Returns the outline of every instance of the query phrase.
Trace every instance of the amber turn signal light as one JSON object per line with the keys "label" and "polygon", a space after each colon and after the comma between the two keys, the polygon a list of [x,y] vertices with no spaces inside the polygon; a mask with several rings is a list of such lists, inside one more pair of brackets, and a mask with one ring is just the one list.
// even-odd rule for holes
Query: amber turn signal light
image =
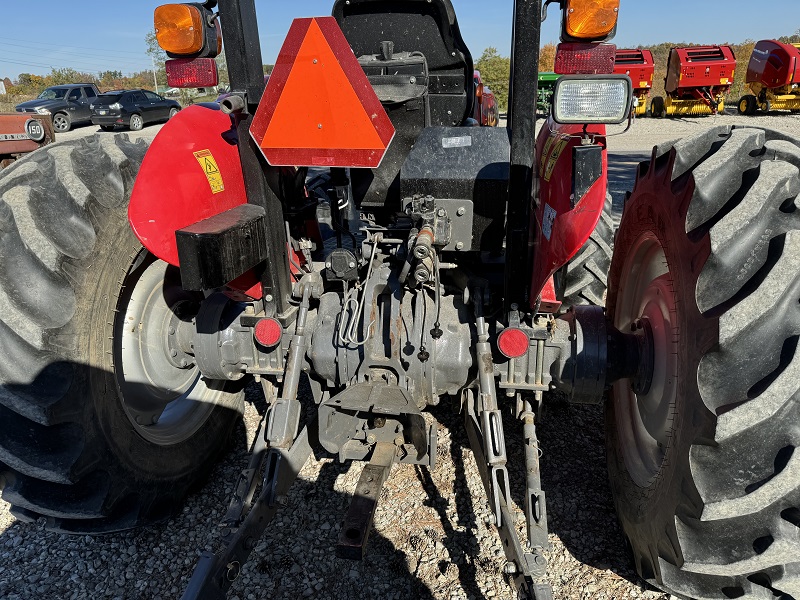
{"label": "amber turn signal light", "polygon": [[204,47],[204,27],[203,16],[200,10],[195,6],[183,4],[167,4],[155,8],[154,19],[155,33],[160,47],[168,53],[176,55],[191,55],[201,52]]}
{"label": "amber turn signal light", "polygon": [[563,41],[579,40],[594,41],[607,40],[614,32],[616,27],[619,13],[620,0],[567,0],[564,10],[564,32],[569,39]]}

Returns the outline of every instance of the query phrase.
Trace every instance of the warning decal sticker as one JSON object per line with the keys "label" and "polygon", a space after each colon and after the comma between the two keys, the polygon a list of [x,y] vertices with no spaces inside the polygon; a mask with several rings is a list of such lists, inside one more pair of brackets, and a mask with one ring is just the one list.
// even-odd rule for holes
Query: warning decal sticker
{"label": "warning decal sticker", "polygon": [[224,191],[224,186],[223,179],[216,161],[213,156],[210,150],[204,150],[193,153],[207,178],[213,194]]}

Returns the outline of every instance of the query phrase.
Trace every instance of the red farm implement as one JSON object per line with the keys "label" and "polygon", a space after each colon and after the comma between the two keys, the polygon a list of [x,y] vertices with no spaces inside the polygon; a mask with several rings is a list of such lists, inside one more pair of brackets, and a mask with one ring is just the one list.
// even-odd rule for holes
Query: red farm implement
{"label": "red farm implement", "polygon": [[753,115],[759,110],[766,112],[773,110],[790,110],[794,113],[800,112],[800,44],[790,44],[772,40],[765,40],[757,43],[748,66],[746,81],[753,93],[740,98],[738,109],[740,114]]}
{"label": "red farm implement", "polygon": [[724,110],[724,96],[730,89],[733,83],[737,64],[733,51],[729,46],[697,46],[670,49],[665,82],[666,97],[655,97],[652,102],[651,111],[653,117],[676,116],[692,116],[716,114]]}
{"label": "red farm implement", "polygon": [[651,51],[646,49],[617,49],[616,52],[614,73],[628,75],[632,81],[635,104],[635,115],[644,116],[647,112],[648,99],[653,85],[655,69],[654,61]]}

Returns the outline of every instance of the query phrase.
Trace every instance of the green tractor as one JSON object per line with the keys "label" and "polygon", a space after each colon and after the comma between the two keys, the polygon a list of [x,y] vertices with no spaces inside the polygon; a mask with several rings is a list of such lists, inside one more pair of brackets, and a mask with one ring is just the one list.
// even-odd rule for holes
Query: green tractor
{"label": "green tractor", "polygon": [[538,74],[537,103],[536,105],[538,113],[548,115],[551,111],[553,95],[556,83],[560,75],[550,72],[546,72]]}

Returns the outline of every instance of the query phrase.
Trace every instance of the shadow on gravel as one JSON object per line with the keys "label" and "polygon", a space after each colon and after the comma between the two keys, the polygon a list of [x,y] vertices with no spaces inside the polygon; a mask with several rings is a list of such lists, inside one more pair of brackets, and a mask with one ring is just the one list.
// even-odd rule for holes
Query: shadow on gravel
{"label": "shadow on gravel", "polygon": [[[544,413],[536,427],[542,452],[541,463],[542,486],[547,496],[549,531],[557,535],[566,548],[579,562],[590,565],[600,570],[609,570],[637,585],[646,585],[635,572],[625,539],[616,517],[607,476],[605,452],[604,418],[602,406],[578,406],[570,404],[559,396],[545,396]],[[512,480],[520,483],[512,487],[515,502],[522,502],[524,495],[523,481],[524,470],[517,465],[525,464],[521,443],[510,443],[509,462],[516,467]],[[509,427],[511,439],[522,440],[522,428],[517,420]]]}
{"label": "shadow on gravel", "polygon": [[[240,472],[248,463],[248,430],[253,432],[266,406],[260,386],[251,385],[247,388],[246,417],[237,425],[227,454],[208,474],[208,478],[170,518],[160,523],[123,532],[100,535],[70,535],[48,531],[45,518],[30,523],[12,519],[7,503],[0,503],[0,597],[4,600],[77,599],[106,597],[135,600],[179,599],[191,576],[197,558],[203,550],[217,550],[221,520]],[[335,481],[351,467],[326,460],[315,480],[298,479],[290,490],[288,506],[280,511],[256,547],[228,596],[232,599],[361,598],[434,600],[429,588],[410,569],[407,555],[373,529],[366,557],[361,563],[336,558],[334,554],[340,523],[349,505],[351,495],[335,491]],[[12,470],[0,462],[0,488],[11,490]],[[0,448],[15,444],[15,434],[0,426]],[[63,497],[50,497],[53,505],[69,504],[71,491],[66,490]],[[18,386],[0,386],[0,394],[25,392]],[[27,387],[33,398],[42,378]],[[15,415],[13,424],[20,425],[21,415]],[[42,440],[42,448],[48,448],[48,440]],[[0,405],[0,415],[9,411]]]}
{"label": "shadow on gravel", "polygon": [[[450,455],[455,473],[454,498],[446,498],[435,484],[427,467],[417,466],[416,471],[418,478],[429,498],[426,504],[436,510],[445,534],[441,542],[448,552],[449,562],[441,560],[438,568],[443,571],[451,564],[458,565],[458,578],[464,591],[476,598],[484,598],[478,583],[475,561],[468,560],[466,548],[476,546],[475,532],[477,528],[476,511],[472,498],[465,488],[457,484],[466,481],[467,476],[458,442],[450,445]],[[453,500],[456,504],[458,525],[464,527],[463,531],[455,530],[445,510]],[[465,433],[462,441],[451,427],[455,440],[467,442]],[[448,428],[458,423],[448,424]],[[462,420],[458,415],[457,420]]]}
{"label": "shadow on gravel", "polygon": [[[13,522],[0,534],[0,597],[9,600],[44,598],[69,599],[107,597],[141,600],[180,598],[202,549],[217,550],[220,520],[228,504],[234,482],[248,460],[245,423],[238,424],[233,450],[209,473],[209,481],[201,491],[190,496],[178,514],[164,523],[121,533],[98,536],[71,536],[44,531],[44,524]],[[231,599],[362,598],[433,600],[430,575],[423,578],[414,545],[425,545],[431,535],[423,524],[412,527],[408,547],[401,548],[373,529],[364,561],[356,562],[335,558],[334,549],[342,519],[351,499],[336,482],[351,468],[326,459],[314,480],[301,477],[290,490],[288,507],[280,511],[257,546],[229,595]],[[606,476],[602,408],[576,407],[552,397],[546,399],[546,417],[537,427],[542,451],[542,483],[547,494],[550,530],[579,562],[613,572],[639,586],[615,516]],[[461,416],[439,408],[433,413],[451,433],[450,456],[443,446],[442,461],[452,461],[453,487],[437,487],[433,473],[420,466],[409,474],[420,482],[427,498],[422,503],[433,509],[444,531],[435,571],[455,577],[466,595],[477,600],[485,598],[478,571],[490,569],[496,558],[479,553],[477,516],[486,513],[483,494],[470,495],[467,482],[468,443]],[[521,426],[517,420],[505,419],[513,500],[521,507],[524,481]],[[265,405],[259,387],[248,387],[247,429],[253,430]],[[549,576],[573,576],[551,561]],[[381,506],[391,506],[393,496],[382,494]]]}

